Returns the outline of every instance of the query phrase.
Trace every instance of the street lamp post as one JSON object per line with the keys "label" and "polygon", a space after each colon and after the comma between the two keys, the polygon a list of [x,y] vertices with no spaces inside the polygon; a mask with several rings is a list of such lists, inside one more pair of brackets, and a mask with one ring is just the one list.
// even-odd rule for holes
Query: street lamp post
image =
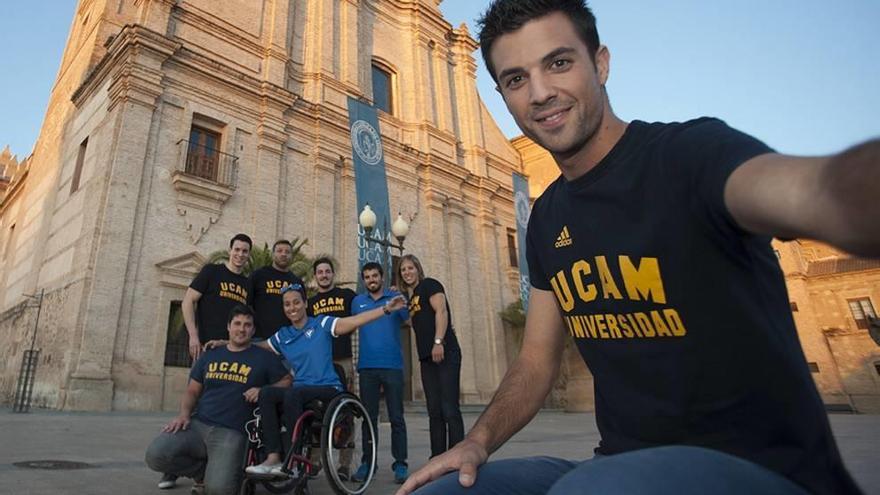
{"label": "street lamp post", "polygon": [[[404,250],[404,241],[409,231],[409,224],[402,216],[401,212],[391,226],[391,232],[398,242],[396,244],[385,237],[387,232],[387,218],[384,223],[383,234],[380,238],[375,238],[371,235],[376,225],[377,219],[376,215],[367,203],[358,218],[359,222],[364,231],[363,237],[365,247],[372,243],[383,247],[382,260],[383,271],[388,274],[387,265],[388,254],[391,249],[396,249],[401,256]],[[386,276],[386,285],[391,278]]]}

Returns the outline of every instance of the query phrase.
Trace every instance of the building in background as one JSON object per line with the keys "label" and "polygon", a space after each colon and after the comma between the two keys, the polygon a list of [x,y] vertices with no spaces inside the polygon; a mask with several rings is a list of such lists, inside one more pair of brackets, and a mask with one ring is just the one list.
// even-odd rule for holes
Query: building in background
{"label": "building in background", "polygon": [[[424,261],[426,270],[446,285],[463,351],[462,392],[464,403],[487,403],[507,367],[505,340],[498,312],[518,296],[509,239],[514,223],[510,173],[521,170],[521,157],[499,130],[476,93],[474,52],[477,46],[464,25],[455,29],[440,15],[439,0],[135,0],[80,0],[39,137],[26,167],[3,165],[0,192],[0,395],[10,399],[35,318],[26,296],[46,290],[35,344],[41,350],[34,391],[35,405],[70,410],[175,410],[188,370],[168,345],[175,330],[169,322],[190,281],[211,252],[223,248],[234,233],[247,232],[260,244],[280,238],[307,237],[312,253],[331,252],[341,261],[340,278],[356,280],[357,232],[354,183],[346,101],[351,96],[378,106],[392,210],[414,216],[406,248]],[[421,398],[418,367],[413,367],[409,385],[412,398]]]}

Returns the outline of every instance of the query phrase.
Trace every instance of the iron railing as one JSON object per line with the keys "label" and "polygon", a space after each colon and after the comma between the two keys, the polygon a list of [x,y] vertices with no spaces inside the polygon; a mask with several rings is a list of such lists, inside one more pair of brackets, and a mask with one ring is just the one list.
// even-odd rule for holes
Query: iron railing
{"label": "iron railing", "polygon": [[221,152],[214,148],[210,148],[189,140],[181,140],[177,143],[184,158],[181,163],[179,171],[188,175],[211,181],[223,186],[235,189],[237,185],[238,165],[238,156]]}
{"label": "iron railing", "polygon": [[40,350],[36,348],[36,340],[43,301],[45,294],[45,289],[42,289],[39,295],[24,295],[29,300],[24,307],[37,307],[37,312],[29,349],[25,350],[22,356],[22,360],[13,402],[13,412],[22,413],[30,412],[34,384],[39,360]]}

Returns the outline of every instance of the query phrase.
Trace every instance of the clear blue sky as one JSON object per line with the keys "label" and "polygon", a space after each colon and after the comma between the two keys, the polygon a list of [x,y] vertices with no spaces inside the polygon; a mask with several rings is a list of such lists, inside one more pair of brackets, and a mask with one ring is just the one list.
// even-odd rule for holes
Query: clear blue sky
{"label": "clear blue sky", "polygon": [[[760,138],[782,152],[797,154],[829,153],[880,134],[880,1],[876,0],[741,0],[737,2],[709,2],[701,0],[593,0],[590,4],[597,15],[600,35],[613,57],[608,89],[614,109],[624,120],[672,121],[710,114]],[[29,153],[38,133],[75,7],[75,0],[33,0],[6,4],[0,36],[4,77],[0,78],[0,147],[8,143],[21,159]],[[510,137],[519,135],[480,60],[477,86],[504,133]],[[466,21],[476,37],[475,19],[489,2],[485,0],[444,0],[440,8],[454,26]]]}

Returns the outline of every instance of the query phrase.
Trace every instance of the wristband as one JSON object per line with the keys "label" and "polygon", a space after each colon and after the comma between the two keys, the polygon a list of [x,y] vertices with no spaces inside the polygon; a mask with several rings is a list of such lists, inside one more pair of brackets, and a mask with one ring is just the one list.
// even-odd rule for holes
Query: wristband
{"label": "wristband", "polygon": [[384,304],[382,308],[384,314],[386,315],[390,315],[391,312],[390,311],[388,308],[387,304]]}

